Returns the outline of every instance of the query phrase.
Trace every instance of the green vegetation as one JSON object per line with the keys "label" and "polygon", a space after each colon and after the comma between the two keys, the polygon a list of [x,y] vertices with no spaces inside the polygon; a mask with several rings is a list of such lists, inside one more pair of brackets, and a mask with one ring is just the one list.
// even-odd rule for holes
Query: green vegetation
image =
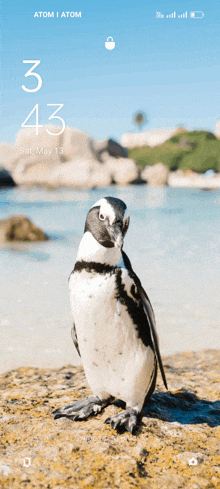
{"label": "green vegetation", "polygon": [[212,133],[204,131],[197,131],[189,132],[185,131],[175,135],[169,140],[159,146],[152,147],[138,147],[134,148],[129,151],[129,157],[135,160],[137,164],[143,168],[147,165],[152,165],[159,162],[163,162],[170,170],[181,169],[184,171],[190,169],[196,172],[204,173],[207,169],[212,169],[218,173],[220,170],[220,140],[215,137]]}

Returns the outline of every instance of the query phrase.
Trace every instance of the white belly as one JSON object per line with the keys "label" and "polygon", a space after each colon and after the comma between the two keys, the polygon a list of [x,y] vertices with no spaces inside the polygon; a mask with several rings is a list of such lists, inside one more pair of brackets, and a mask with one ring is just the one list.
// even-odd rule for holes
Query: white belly
{"label": "white belly", "polygon": [[70,279],[70,289],[71,305],[75,323],[80,351],[86,376],[93,393],[103,399],[111,396],[122,399],[130,407],[137,407],[141,409],[152,380],[155,358],[152,349],[144,345],[137,332],[132,320],[125,307],[116,298],[115,275],[106,275],[89,273],[84,271],[72,275]]}

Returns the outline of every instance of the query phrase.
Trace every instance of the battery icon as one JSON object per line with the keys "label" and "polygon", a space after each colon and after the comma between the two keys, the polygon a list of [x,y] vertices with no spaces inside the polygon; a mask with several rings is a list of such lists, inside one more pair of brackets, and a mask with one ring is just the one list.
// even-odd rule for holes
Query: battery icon
{"label": "battery icon", "polygon": [[201,11],[194,11],[190,12],[190,17],[193,18],[202,18],[204,17],[204,13]]}

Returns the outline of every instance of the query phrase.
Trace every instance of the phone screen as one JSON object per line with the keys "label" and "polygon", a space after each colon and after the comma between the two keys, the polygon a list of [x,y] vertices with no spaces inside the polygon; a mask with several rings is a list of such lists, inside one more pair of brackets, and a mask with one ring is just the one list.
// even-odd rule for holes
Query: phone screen
{"label": "phone screen", "polygon": [[[220,7],[217,1],[175,2],[118,1],[100,2],[77,1],[15,2],[10,0],[2,5],[2,113],[0,178],[1,220],[0,224],[2,285],[0,301],[2,313],[1,323],[0,370],[2,374],[20,369],[61,369],[67,365],[80,366],[83,362],[73,345],[70,332],[73,320],[69,299],[68,280],[77,259],[79,246],[84,233],[86,215],[93,205],[107,195],[124,201],[130,214],[130,225],[124,240],[124,249],[153,306],[162,357],[220,347],[219,318],[219,215],[220,193],[219,30]],[[22,456],[28,468],[33,453],[22,451]]]}

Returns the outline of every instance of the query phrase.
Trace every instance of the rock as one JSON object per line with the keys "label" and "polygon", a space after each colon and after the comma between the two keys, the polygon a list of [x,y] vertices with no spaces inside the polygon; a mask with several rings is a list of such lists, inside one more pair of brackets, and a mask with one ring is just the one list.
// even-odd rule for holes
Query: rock
{"label": "rock", "polygon": [[73,188],[86,188],[105,187],[111,185],[112,181],[120,185],[126,185],[130,183],[138,177],[138,170],[134,161],[130,159],[120,158],[112,158],[109,155],[106,162],[102,163],[90,156],[88,157],[75,157],[74,159],[64,163],[58,162],[52,166],[49,162],[31,164],[23,161],[18,164],[16,169],[13,173],[13,177],[17,184],[36,185],[46,186],[56,188],[61,186]]}
{"label": "rock", "polygon": [[147,131],[142,132],[138,133],[124,133],[121,138],[120,143],[123,146],[130,149],[137,147],[149,146],[152,147],[162,144],[173,136],[176,132],[176,128],[155,128]]}
{"label": "rock", "polygon": [[216,174],[214,170],[212,169],[207,170],[204,174],[203,173],[204,178],[211,178],[215,177]]}
{"label": "rock", "polygon": [[35,156],[31,156],[28,158],[22,158],[18,163],[16,167],[12,172],[12,176],[14,180],[17,185],[44,186],[49,186],[54,187],[58,186],[55,175],[55,171],[59,168],[60,164],[58,160],[52,163],[49,158],[40,161],[41,157],[37,162]]}
{"label": "rock", "polygon": [[48,130],[53,133],[59,132],[59,128],[56,126],[44,126],[39,128],[39,134],[36,136],[35,128],[28,128],[20,130],[17,135],[15,145],[20,154],[19,159],[12,171],[12,177],[17,185],[23,184],[26,185],[53,185],[53,171],[54,167],[59,166],[61,158],[60,150],[61,144],[61,135],[54,136],[47,133]]}
{"label": "rock", "polygon": [[19,159],[20,153],[19,155],[19,150],[12,145],[11,145],[7,143],[2,143],[0,146],[0,158],[1,166],[10,173],[12,170],[16,165]]}
{"label": "rock", "polygon": [[60,127],[53,125],[48,125],[46,126],[39,127],[39,133],[37,136],[35,128],[22,128],[17,134],[15,144],[16,149],[19,151],[20,157],[24,159],[29,160],[30,156],[32,157],[32,162],[45,161],[49,161],[51,162],[59,160],[59,153],[58,149],[61,145],[62,139],[62,135],[50,135],[47,130],[55,134],[60,131]]}
{"label": "rock", "polygon": [[165,488],[170,489],[182,489],[184,486],[184,477],[180,475],[174,474],[165,474],[160,477],[158,481],[159,483],[156,487],[159,489]]}
{"label": "rock", "polygon": [[105,165],[92,158],[82,158],[77,158],[57,167],[54,171],[53,179],[55,186],[63,186],[73,188],[90,188],[110,186],[111,182],[111,176],[109,172],[110,171],[106,171]]}
{"label": "rock", "polygon": [[177,171],[170,172],[169,177],[172,173],[172,175],[176,175],[175,176],[180,178],[185,176],[185,174],[183,170],[179,169],[175,170]]}
{"label": "rock", "polygon": [[11,187],[15,186],[15,183],[9,171],[8,171],[4,168],[0,166],[0,188],[3,187]]}
{"label": "rock", "polygon": [[0,463],[0,472],[2,475],[7,477],[11,472],[12,474],[12,469],[11,471],[10,466],[9,464],[5,464],[1,462]]}
{"label": "rock", "polygon": [[8,242],[13,241],[44,241],[49,238],[35,225],[25,216],[21,215],[16,215],[0,221],[0,243]]}
{"label": "rock", "polygon": [[109,156],[127,158],[128,156],[128,150],[112,139],[108,139],[110,140],[102,141],[92,141],[92,147],[93,153],[97,159],[101,162],[103,161],[102,154],[102,153],[107,152]]}
{"label": "rock", "polygon": [[206,457],[205,454],[204,454],[197,452],[183,452],[185,453],[180,453],[176,455],[175,460],[180,463],[183,464],[184,468],[187,466],[196,466],[199,464],[203,463]]}
{"label": "rock", "polygon": [[168,167],[162,163],[157,163],[156,165],[150,166],[145,167],[141,174],[142,179],[146,180],[149,186],[162,186],[166,185],[168,181],[169,171]]}
{"label": "rock", "polygon": [[119,185],[127,185],[131,183],[138,178],[139,172],[138,174],[138,169],[136,164],[133,159],[127,158],[114,158],[108,155],[107,153],[103,153],[104,166],[109,174],[110,177],[113,182]]}
{"label": "rock", "polygon": [[8,186],[10,187],[15,185],[15,183],[12,177],[11,173],[13,169],[16,165],[18,161],[19,157],[19,154],[17,149],[11,145],[10,146],[8,143],[4,143],[0,145],[0,187],[4,187]]}
{"label": "rock", "polygon": [[214,134],[219,140],[220,138],[220,120],[218,120],[215,125]]}
{"label": "rock", "polygon": [[188,177],[195,179],[199,176],[202,176],[200,175],[192,170],[193,169],[187,169],[184,173],[185,176]]}
{"label": "rock", "polygon": [[66,161],[70,161],[74,159],[80,159],[85,160],[83,159],[89,158],[90,159],[93,155],[93,142],[91,138],[85,133],[75,128],[66,127],[64,133],[60,136],[62,136],[62,144],[59,145],[63,148],[63,154],[61,160],[65,162]]}
{"label": "rock", "polygon": [[66,128],[64,133],[62,142],[62,146],[64,150],[63,157],[63,161],[73,160],[75,157],[80,158],[92,157],[96,159],[100,162],[103,162],[102,155],[103,152],[107,152],[110,156],[127,158],[128,154],[128,150],[112,139],[107,140],[103,141],[96,141],[91,138],[87,135],[78,129]]}
{"label": "rock", "polygon": [[184,149],[188,149],[193,147],[196,146],[196,143],[190,142],[187,137],[183,136],[182,136],[180,140],[179,139],[178,147]]}
{"label": "rock", "polygon": [[[56,188],[61,186],[65,186],[73,188],[88,188],[109,186],[113,181],[119,184],[125,185],[137,178],[138,172],[135,162],[127,158],[127,150],[112,139],[100,143],[93,140],[86,134],[79,130],[67,127],[62,135],[58,136],[50,136],[47,131],[57,133],[57,126],[45,126],[39,129],[39,136],[35,135],[35,128],[31,129],[22,129],[18,134],[16,140],[16,147],[20,155],[17,165],[13,168],[12,177],[17,184],[44,186],[51,188]],[[104,156],[107,155],[108,162]]]}
{"label": "rock", "polygon": [[180,126],[176,128],[174,134],[175,135],[181,134],[182,133],[189,132],[189,129],[183,126]]}
{"label": "rock", "polygon": [[107,142],[107,148],[106,148],[110,156],[117,157],[127,158],[128,156],[128,150],[112,139],[109,139]]}
{"label": "rock", "polygon": [[[219,390],[220,350],[207,350],[199,352],[188,352],[167,357],[163,360],[170,391],[165,393],[160,375],[155,393],[144,410],[137,437],[126,432],[119,434],[103,422],[108,415],[120,412],[121,408],[115,405],[110,406],[95,417],[90,417],[87,421],[75,422],[64,418],[54,421],[52,415],[53,409],[77,399],[91,395],[82,367],[67,366],[57,369],[24,367],[4,373],[0,375],[0,420],[1,430],[0,487],[14,489],[26,488],[31,489],[46,487],[53,489],[77,488],[86,489],[94,488],[101,489],[120,487],[127,489],[135,487],[150,489],[218,489],[220,485],[220,411]],[[197,465],[189,465],[188,458],[197,458]]]}
{"label": "rock", "polygon": [[196,188],[206,190],[214,190],[220,188],[220,173],[210,175],[209,173],[208,177],[205,175],[194,172],[192,170],[188,170],[184,173],[181,169],[176,171],[169,172],[168,181],[168,185],[172,187],[183,187]]}

